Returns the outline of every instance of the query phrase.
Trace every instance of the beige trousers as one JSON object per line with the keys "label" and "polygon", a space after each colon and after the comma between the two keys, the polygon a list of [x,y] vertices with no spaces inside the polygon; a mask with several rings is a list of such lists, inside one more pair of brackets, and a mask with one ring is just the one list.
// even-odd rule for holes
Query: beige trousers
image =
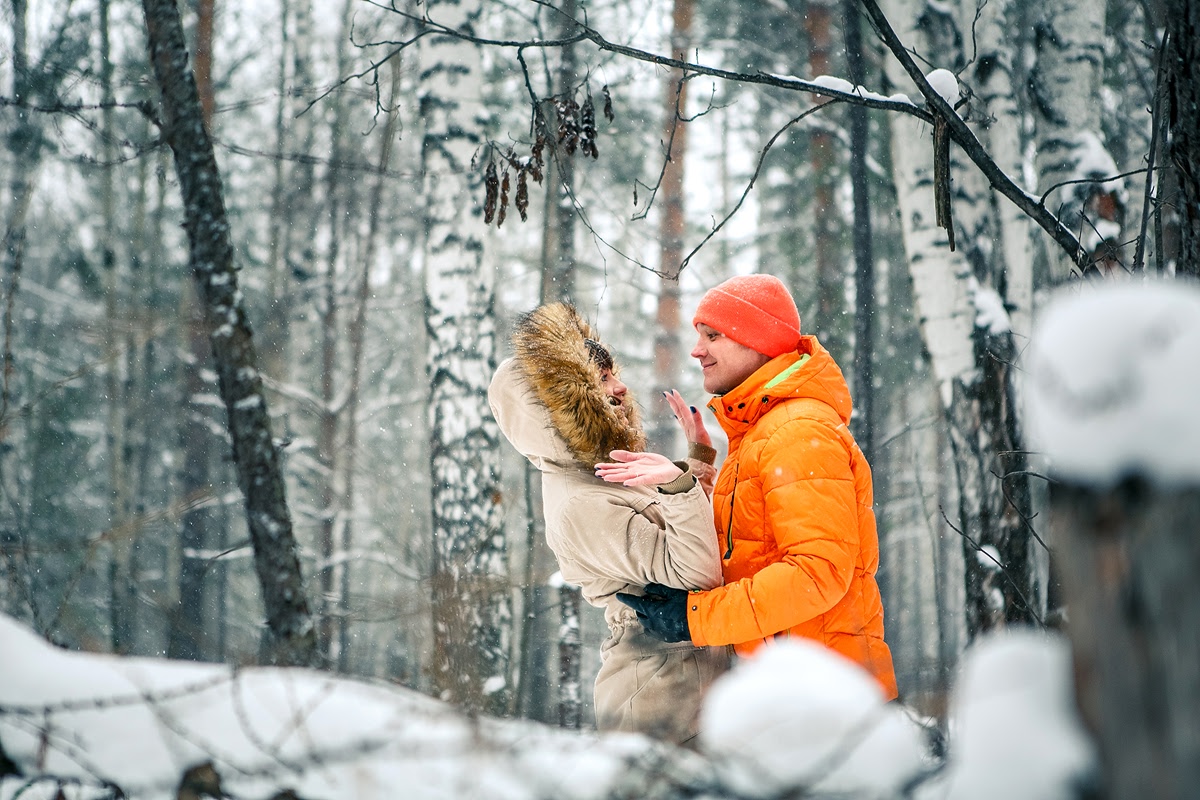
{"label": "beige trousers", "polygon": [[715,679],[728,670],[732,658],[728,647],[697,648],[689,642],[664,643],[646,635],[641,626],[635,623],[614,630],[601,646],[602,665],[595,681],[595,713],[597,728],[601,731],[638,732],[678,744],[693,746],[698,732],[699,713],[704,695]]}

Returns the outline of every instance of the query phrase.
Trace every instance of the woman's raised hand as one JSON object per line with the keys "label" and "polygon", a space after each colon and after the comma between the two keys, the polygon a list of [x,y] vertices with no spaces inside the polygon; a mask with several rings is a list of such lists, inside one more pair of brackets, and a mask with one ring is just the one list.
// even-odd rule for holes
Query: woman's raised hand
{"label": "woman's raised hand", "polygon": [[610,455],[614,462],[603,462],[595,465],[595,474],[607,482],[621,483],[626,486],[659,485],[669,483],[683,474],[683,470],[665,456],[656,453],[613,450]]}
{"label": "woman's raised hand", "polygon": [[687,404],[677,390],[663,393],[683,431],[687,442],[700,444],[708,447],[712,446],[711,436],[706,429],[701,413],[696,407]]}

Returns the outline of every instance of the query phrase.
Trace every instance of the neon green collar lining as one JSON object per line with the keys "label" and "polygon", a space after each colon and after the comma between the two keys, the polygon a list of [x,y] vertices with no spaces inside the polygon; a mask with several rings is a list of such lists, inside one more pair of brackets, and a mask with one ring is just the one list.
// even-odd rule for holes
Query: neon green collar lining
{"label": "neon green collar lining", "polygon": [[799,359],[767,383],[764,388],[768,390],[772,389],[801,368],[812,356],[806,353],[801,355]]}

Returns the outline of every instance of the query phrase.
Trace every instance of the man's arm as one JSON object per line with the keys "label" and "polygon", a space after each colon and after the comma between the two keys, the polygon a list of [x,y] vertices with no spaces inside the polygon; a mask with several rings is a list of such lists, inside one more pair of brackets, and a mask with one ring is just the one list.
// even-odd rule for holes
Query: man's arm
{"label": "man's arm", "polygon": [[[761,485],[763,520],[768,541],[773,539],[781,557],[750,576],[713,590],[688,596],[686,608],[692,641],[698,645],[736,644],[766,638],[801,624],[829,611],[842,600],[853,578],[859,551],[857,504],[849,451],[842,437],[826,423],[807,419],[796,419],[782,425],[764,446],[752,471]],[[732,524],[746,523],[744,516]]]}

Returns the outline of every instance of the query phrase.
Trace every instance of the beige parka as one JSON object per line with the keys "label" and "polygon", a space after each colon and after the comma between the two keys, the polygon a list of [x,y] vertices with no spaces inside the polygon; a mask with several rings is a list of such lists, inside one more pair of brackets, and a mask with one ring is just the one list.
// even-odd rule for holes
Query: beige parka
{"label": "beige parka", "polygon": [[504,437],[541,472],[546,537],[565,581],[581,587],[584,599],[603,610],[611,632],[601,648],[602,665],[595,686],[596,723],[600,730],[638,731],[683,744],[695,736],[702,693],[729,664],[728,648],[695,648],[690,642],[662,643],[646,635],[632,610],[614,598],[617,591],[638,594],[648,582],[690,590],[710,589],[722,585],[721,567],[710,502],[689,468],[673,483],[658,487],[629,487],[605,482],[593,474],[596,462],[609,459],[611,449],[643,450],[644,439],[631,398],[626,394],[624,418],[609,402],[600,384],[600,369],[590,360],[585,340],[599,338],[570,305],[550,303],[521,318],[513,335],[515,357],[500,364],[489,387],[489,403]]}

